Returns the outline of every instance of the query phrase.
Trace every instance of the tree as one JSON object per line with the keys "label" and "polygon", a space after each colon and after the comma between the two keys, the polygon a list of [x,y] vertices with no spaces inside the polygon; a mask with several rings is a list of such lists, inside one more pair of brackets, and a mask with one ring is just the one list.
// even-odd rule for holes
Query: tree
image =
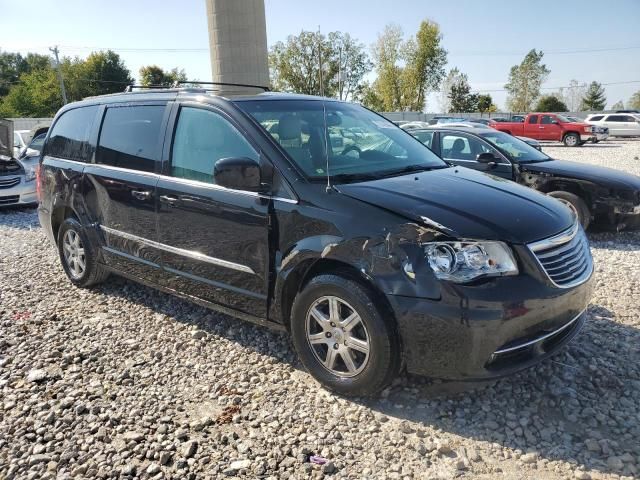
{"label": "tree", "polygon": [[542,63],[543,53],[532,49],[525,57],[521,63],[512,67],[509,75],[509,79],[505,87],[508,93],[507,103],[509,110],[517,112],[525,112],[530,111],[534,103],[540,96],[541,85],[546,79],[551,71]]}
{"label": "tree", "polygon": [[365,81],[360,87],[357,92],[355,96],[355,100],[360,102],[361,104],[370,109],[379,112],[385,111],[384,104],[381,97],[378,94],[376,90],[372,85]]}
{"label": "tree", "polygon": [[477,98],[477,110],[481,113],[490,112],[493,106],[494,108],[493,112],[497,110],[497,107],[493,103],[492,98],[490,94],[480,94]]}
{"label": "tree", "polygon": [[605,91],[601,84],[597,82],[593,81],[589,86],[587,90],[584,98],[582,104],[582,110],[595,111],[605,110],[606,102]]}
{"label": "tree", "polygon": [[568,87],[560,89],[560,97],[567,107],[569,111],[574,112],[580,109],[587,91],[587,84],[582,84],[576,80],[571,80]]}
{"label": "tree", "polygon": [[541,97],[536,106],[534,110],[536,112],[564,112],[568,111],[567,105],[555,95],[547,95]]}
{"label": "tree", "polygon": [[172,70],[166,71],[156,65],[150,65],[148,66],[144,66],[139,69],[140,84],[144,86],[172,86],[177,81],[187,81],[187,75],[183,69],[173,68]]}
{"label": "tree", "polygon": [[632,109],[640,109],[640,90],[634,93],[631,97],[628,103],[628,107]]}
{"label": "tree", "polygon": [[624,104],[622,100],[619,100],[619,101],[613,104],[611,108],[613,110],[620,110],[625,108]]}
{"label": "tree", "polygon": [[387,25],[372,48],[372,52],[378,76],[373,85],[377,95],[382,99],[385,111],[402,110],[410,110],[421,111],[425,109],[427,93],[438,89],[445,75],[446,51],[440,45],[442,38],[439,27],[436,23],[426,20],[421,23],[415,36],[404,41],[402,29],[396,25]]}
{"label": "tree", "polygon": [[449,112],[472,112],[476,111],[478,102],[478,95],[470,93],[471,88],[468,82],[466,74],[462,74],[459,80],[452,85],[449,95],[450,103],[450,108]]}
{"label": "tree", "polygon": [[0,117],[52,117],[63,104],[58,80],[52,68],[35,70],[29,73],[21,75],[20,82],[12,86],[0,105]]}
{"label": "tree", "polygon": [[450,70],[445,78],[442,82],[440,88],[440,93],[438,97],[438,100],[440,111],[444,113],[450,111],[451,103],[449,96],[451,92],[451,87],[458,82],[459,82],[463,74],[460,71],[456,66]]}
{"label": "tree", "polygon": [[[276,90],[315,95],[335,96],[337,88],[338,63],[335,59],[335,53],[329,40],[323,35],[316,32],[302,31],[298,36],[290,35],[285,42],[279,41],[271,47],[269,55],[269,63],[271,72],[272,84]],[[322,62],[322,75],[320,69]],[[320,82],[322,76],[322,87]]]}
{"label": "tree", "polygon": [[80,68],[82,74],[85,80],[85,87],[87,95],[100,95],[119,92],[123,91],[127,84],[134,84],[134,80],[118,54],[108,49],[106,52],[94,52],[89,55]]}
{"label": "tree", "polygon": [[347,33],[337,32],[328,33],[328,39],[331,51],[331,57],[327,61],[338,61],[338,70],[336,78],[330,80],[337,83],[337,97],[341,100],[353,99],[357,95],[358,91],[362,86],[363,78],[374,67],[366,52],[364,45],[358,42]]}
{"label": "tree", "polygon": [[403,73],[403,96],[408,108],[413,111],[424,111],[426,104],[427,93],[438,89],[445,75],[445,67],[447,60],[447,52],[440,45],[442,38],[438,24],[429,20],[422,20],[415,38],[409,38],[404,46],[404,59],[406,63]]}
{"label": "tree", "polygon": [[35,70],[50,68],[49,57],[44,55],[30,53],[25,57],[19,53],[1,52],[0,55],[0,98],[8,94],[10,87],[18,82],[21,75],[31,72]]}

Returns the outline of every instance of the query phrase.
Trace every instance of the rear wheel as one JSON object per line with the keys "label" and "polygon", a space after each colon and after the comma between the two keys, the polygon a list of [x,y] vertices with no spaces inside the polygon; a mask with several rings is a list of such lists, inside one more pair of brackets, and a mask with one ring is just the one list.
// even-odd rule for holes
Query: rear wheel
{"label": "rear wheel", "polygon": [[575,147],[580,145],[580,139],[578,135],[574,133],[569,133],[564,137],[563,141],[564,145],[568,147]]}
{"label": "rear wheel", "polygon": [[58,232],[58,247],[60,259],[64,270],[71,282],[80,287],[88,287],[102,282],[108,277],[109,273],[102,265],[98,263],[95,251],[83,228],[78,221],[73,218],[67,218],[60,226]]}
{"label": "rear wheel", "polygon": [[582,198],[572,193],[564,191],[555,191],[547,194],[557,199],[563,203],[573,211],[585,231],[591,222],[591,213],[587,205]]}
{"label": "rear wheel", "polygon": [[337,275],[327,274],[318,276],[311,280],[297,296],[292,307],[291,331],[294,345],[302,362],[313,377],[326,387],[346,396],[365,396],[374,394],[386,387],[399,372],[401,361],[400,343],[392,321],[376,305],[369,290],[358,282]]}

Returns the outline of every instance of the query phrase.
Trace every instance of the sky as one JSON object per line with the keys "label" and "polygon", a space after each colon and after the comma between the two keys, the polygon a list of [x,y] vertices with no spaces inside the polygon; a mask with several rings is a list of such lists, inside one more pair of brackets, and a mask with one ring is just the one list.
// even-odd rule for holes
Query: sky
{"label": "sky", "polygon": [[[535,48],[545,52],[544,62],[551,72],[543,87],[545,93],[551,93],[574,79],[587,83],[594,80],[606,84],[607,107],[620,100],[626,103],[632,94],[640,89],[640,0],[619,0],[604,3],[600,0],[475,1],[409,0],[265,0],[268,45],[304,30],[338,31],[348,32],[369,48],[388,23],[401,25],[406,35],[415,34],[422,19],[431,19],[439,24],[443,35],[442,44],[448,52],[447,70],[455,66],[467,75],[474,91],[490,93],[499,107],[504,107],[506,94],[503,90],[511,66],[518,64],[530,49]],[[205,0],[158,1],[150,0],[0,0],[0,50],[11,51],[48,53],[48,46],[59,45],[61,55],[86,57],[94,49],[110,48],[119,53],[134,76],[142,65],[155,64],[167,69],[175,67],[183,68],[190,79],[211,80]],[[427,99],[427,111],[437,111],[439,106],[433,94]]]}

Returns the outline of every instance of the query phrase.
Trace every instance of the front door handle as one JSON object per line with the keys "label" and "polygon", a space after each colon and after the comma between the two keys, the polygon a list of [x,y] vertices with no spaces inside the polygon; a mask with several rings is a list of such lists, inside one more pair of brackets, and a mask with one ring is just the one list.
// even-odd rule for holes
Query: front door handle
{"label": "front door handle", "polygon": [[170,205],[175,205],[175,203],[180,199],[176,196],[168,195],[163,195],[159,197],[161,202],[166,203]]}
{"label": "front door handle", "polygon": [[151,191],[137,190],[131,190],[131,195],[135,198],[139,200],[146,200],[150,198],[152,193]]}

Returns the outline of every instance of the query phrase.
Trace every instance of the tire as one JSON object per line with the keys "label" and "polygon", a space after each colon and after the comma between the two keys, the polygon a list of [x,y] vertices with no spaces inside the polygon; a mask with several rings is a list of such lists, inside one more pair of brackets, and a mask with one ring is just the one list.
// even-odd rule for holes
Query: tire
{"label": "tire", "polygon": [[59,228],[57,241],[58,251],[61,263],[66,274],[70,281],[76,286],[86,288],[101,283],[109,276],[109,272],[98,262],[95,248],[91,243],[84,229],[76,219],[72,218],[66,218]]}
{"label": "tire", "polygon": [[582,198],[572,193],[564,191],[555,191],[548,194],[564,203],[573,210],[584,230],[586,231],[591,221],[591,213],[587,205]]}
{"label": "tire", "polygon": [[592,143],[596,144],[600,142],[600,140],[593,140]]}
{"label": "tire", "polygon": [[[345,396],[369,396],[377,393],[389,385],[399,373],[401,364],[401,344],[390,314],[381,310],[375,303],[371,292],[359,282],[333,274],[322,274],[312,279],[295,298],[291,314],[291,330],[294,346],[302,363],[314,378],[327,388]],[[336,318],[340,320],[352,319],[348,327],[341,327],[339,322],[330,322]],[[335,300],[338,315],[331,315],[331,305]],[[329,369],[330,352],[335,362]],[[364,353],[363,344],[367,346],[368,353]]]}
{"label": "tire", "polygon": [[570,147],[576,147],[580,145],[580,140],[579,136],[575,133],[569,133],[563,138],[563,142],[565,146]]}

